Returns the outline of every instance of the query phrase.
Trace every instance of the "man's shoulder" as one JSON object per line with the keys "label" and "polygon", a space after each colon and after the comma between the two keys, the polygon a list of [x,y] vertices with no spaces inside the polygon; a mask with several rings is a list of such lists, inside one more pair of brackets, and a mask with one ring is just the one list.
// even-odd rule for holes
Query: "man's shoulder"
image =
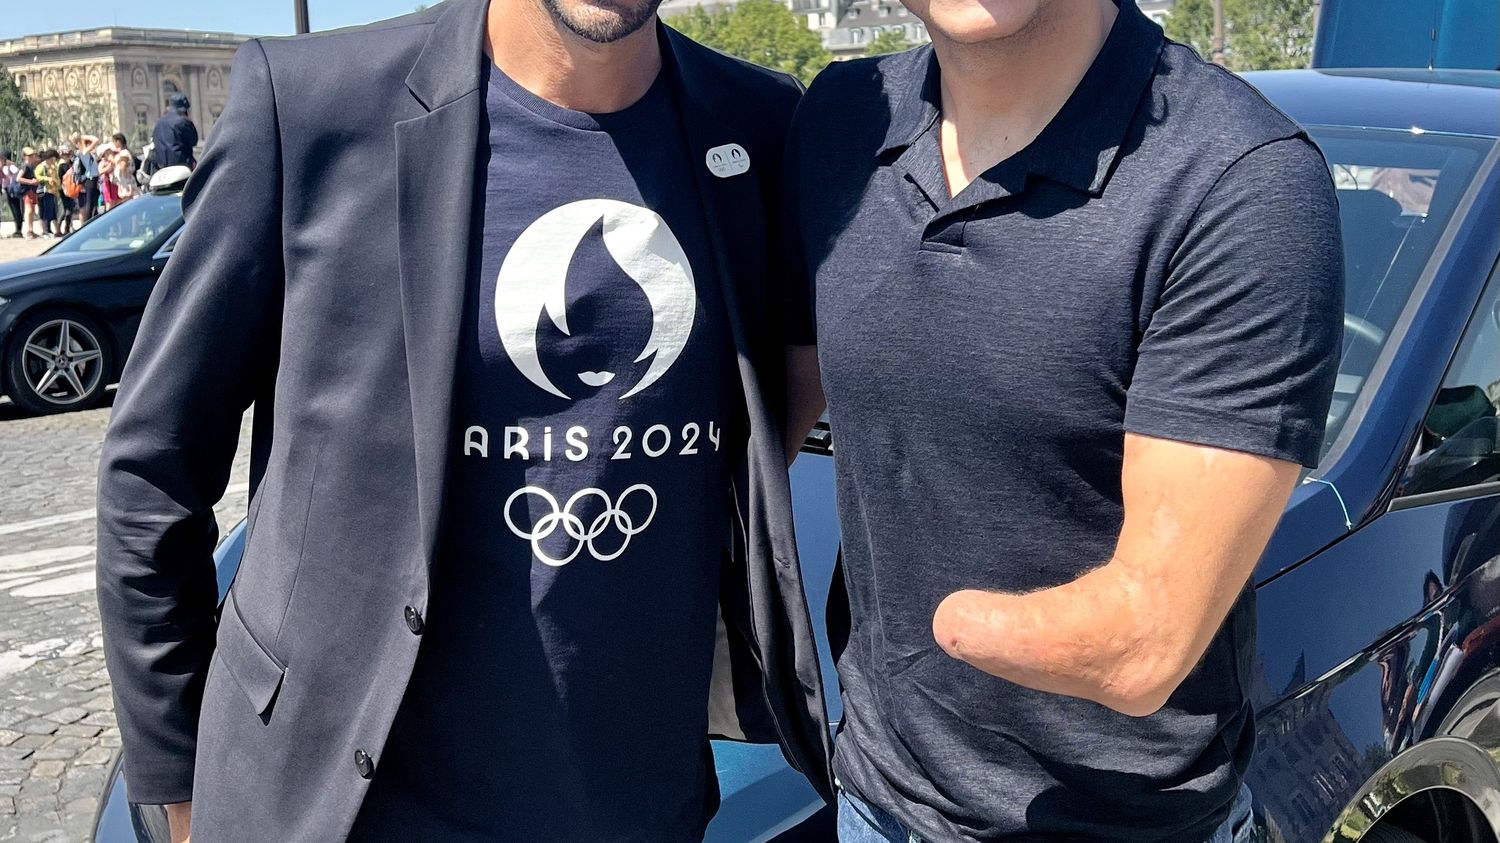
{"label": "man's shoulder", "polygon": [[[254,48],[264,52],[269,63],[296,68],[315,67],[317,76],[324,80],[338,80],[341,74],[354,78],[368,74],[373,67],[394,66],[403,48],[422,48],[441,11],[441,6],[435,6],[411,14],[367,24],[292,36],[271,36],[254,39],[241,49]],[[357,57],[355,61],[339,61],[342,56]],[[371,62],[371,57],[380,57],[381,61]],[[411,64],[408,59],[403,75]]]}
{"label": "man's shoulder", "polygon": [[699,43],[669,27],[664,27],[664,33],[684,72],[691,72],[690,82],[707,88],[719,101],[732,105],[735,109],[758,117],[784,115],[788,121],[802,95],[802,87],[799,81],[790,75],[766,68],[718,51]]}
{"label": "man's shoulder", "polygon": [[850,95],[881,93],[888,96],[920,84],[931,60],[932,49],[929,44],[895,53],[837,61],[830,64],[818,75],[809,89],[809,93],[818,92],[823,96],[846,97]]}
{"label": "man's shoulder", "polygon": [[1206,164],[1220,164],[1225,167],[1249,152],[1276,141],[1305,137],[1302,127],[1242,78],[1219,66],[1203,60],[1190,47],[1169,41],[1163,49],[1151,94],[1149,119],[1162,122],[1179,151]]}
{"label": "man's shoulder", "polygon": [[819,74],[809,88],[798,113],[797,124],[799,141],[805,142],[826,131],[845,134],[845,142],[858,143],[858,139],[867,137],[873,141],[883,138],[896,104],[906,97],[920,95],[931,56],[931,46],[924,46],[897,53],[832,63]]}

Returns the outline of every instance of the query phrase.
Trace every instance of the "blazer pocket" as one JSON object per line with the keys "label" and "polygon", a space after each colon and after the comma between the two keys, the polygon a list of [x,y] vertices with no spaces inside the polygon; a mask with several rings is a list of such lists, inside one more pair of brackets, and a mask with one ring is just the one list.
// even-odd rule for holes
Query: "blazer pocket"
{"label": "blazer pocket", "polygon": [[267,649],[260,642],[245,624],[236,604],[232,589],[221,614],[217,637],[216,652],[223,666],[241,688],[259,717],[267,718],[283,682],[286,666]]}

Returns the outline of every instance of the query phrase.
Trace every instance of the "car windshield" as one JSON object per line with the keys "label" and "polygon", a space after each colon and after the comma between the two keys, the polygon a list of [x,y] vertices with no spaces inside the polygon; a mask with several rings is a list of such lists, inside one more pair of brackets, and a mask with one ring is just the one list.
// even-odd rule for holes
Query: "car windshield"
{"label": "car windshield", "polygon": [[1420,276],[1493,140],[1406,131],[1317,127],[1308,129],[1330,165],[1339,199],[1345,260],[1346,304],[1344,344],[1323,453],[1338,439],[1400,314],[1405,308]]}
{"label": "car windshield", "polygon": [[182,219],[181,194],[148,194],[132,199],[103,214],[52,248],[49,253],[133,252],[144,248],[157,240]]}

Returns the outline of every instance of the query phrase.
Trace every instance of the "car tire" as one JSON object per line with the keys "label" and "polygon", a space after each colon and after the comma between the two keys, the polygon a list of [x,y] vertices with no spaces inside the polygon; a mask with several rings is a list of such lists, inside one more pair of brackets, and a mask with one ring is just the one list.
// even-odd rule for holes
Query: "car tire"
{"label": "car tire", "polygon": [[1372,828],[1360,839],[1362,843],[1430,843],[1425,839],[1398,827],[1385,824],[1378,824]]}
{"label": "car tire", "polygon": [[5,392],[17,406],[31,414],[40,415],[94,408],[104,403],[115,365],[111,340],[96,320],[75,310],[48,309],[26,314],[15,325],[5,351],[2,370]]}

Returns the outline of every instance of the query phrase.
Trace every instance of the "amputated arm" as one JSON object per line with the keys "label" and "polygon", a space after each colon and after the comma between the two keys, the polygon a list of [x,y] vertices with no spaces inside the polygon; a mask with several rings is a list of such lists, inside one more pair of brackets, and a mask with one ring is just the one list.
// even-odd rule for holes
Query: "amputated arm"
{"label": "amputated arm", "polygon": [[1202,657],[1254,569],[1296,481],[1298,466],[1291,462],[1193,444],[1128,435],[1122,477],[1125,520],[1112,560],[1068,584],[1027,594],[1008,594],[969,590],[949,595],[934,614],[933,631],[938,644],[950,655],[991,674],[1034,689],[1092,700],[1128,715],[1146,716],[1161,708]]}

